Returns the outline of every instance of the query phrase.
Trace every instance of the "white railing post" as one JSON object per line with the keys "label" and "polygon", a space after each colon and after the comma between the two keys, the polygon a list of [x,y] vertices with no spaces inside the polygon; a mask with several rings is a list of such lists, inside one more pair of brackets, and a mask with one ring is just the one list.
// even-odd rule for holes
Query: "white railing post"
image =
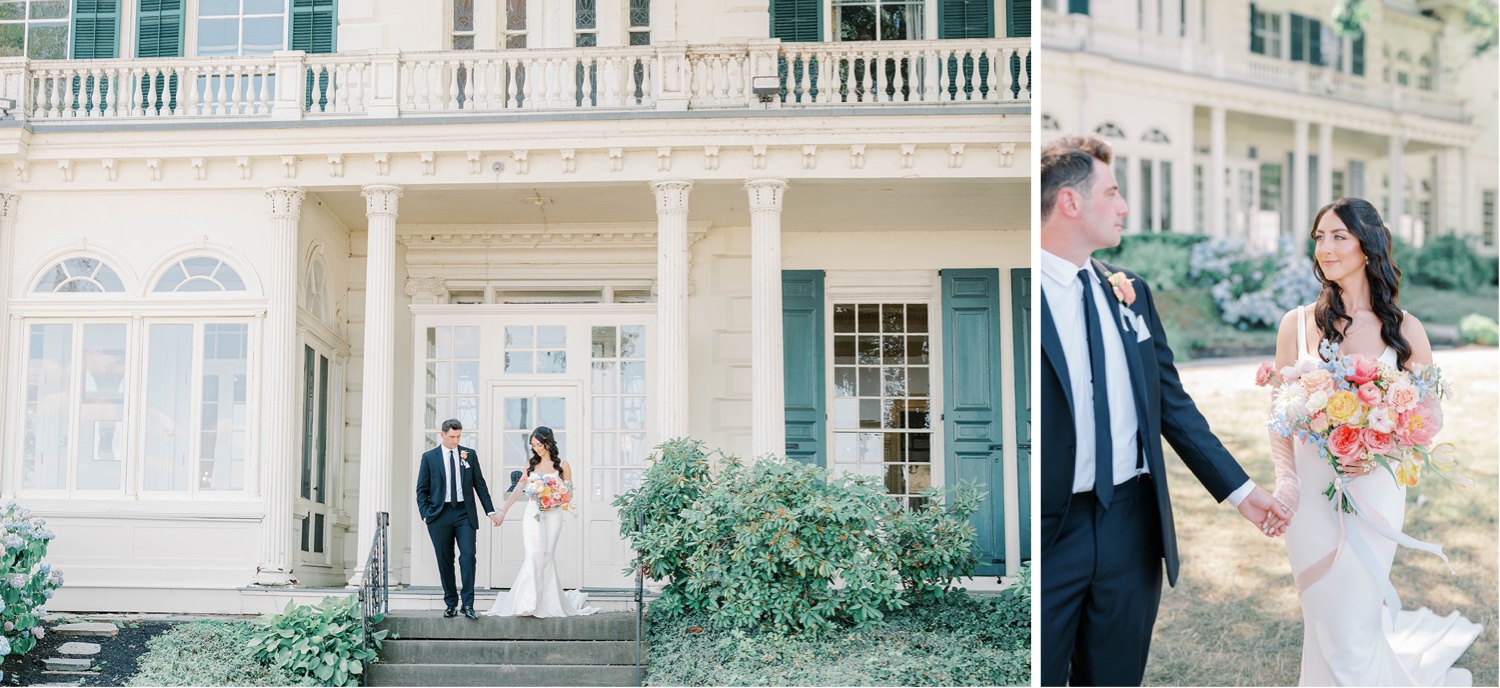
{"label": "white railing post", "polygon": [[655,94],[655,104],[657,110],[678,111],[687,111],[691,88],[689,61],[687,57],[687,43],[682,41],[658,43],[656,52],[657,66],[657,74]]}
{"label": "white railing post", "polygon": [[273,55],[276,76],[275,97],[271,111],[271,118],[275,120],[298,120],[303,118],[307,92],[306,68],[304,62],[305,53],[301,51],[275,51]]}
{"label": "white railing post", "polygon": [[32,113],[33,103],[31,96],[31,83],[32,75],[29,68],[29,59],[24,57],[0,58],[0,97],[14,100],[15,104],[11,109],[10,115],[13,120],[27,120]]}

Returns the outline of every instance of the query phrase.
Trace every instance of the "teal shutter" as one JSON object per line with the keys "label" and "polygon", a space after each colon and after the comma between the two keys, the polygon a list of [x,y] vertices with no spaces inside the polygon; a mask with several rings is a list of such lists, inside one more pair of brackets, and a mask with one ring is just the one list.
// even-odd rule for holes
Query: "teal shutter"
{"label": "teal shutter", "polygon": [[980,560],[975,575],[1002,575],[1004,559],[1003,501],[1005,493],[1002,477],[1001,362],[999,290],[999,269],[953,269],[942,271],[943,367],[944,392],[943,421],[946,447],[945,478],[949,486],[968,479],[984,484],[989,495],[972,520],[977,532],[976,553]]}
{"label": "teal shutter", "polygon": [[782,309],[783,325],[786,453],[788,457],[809,464],[828,468],[825,400],[826,388],[824,301],[824,272],[819,270],[788,270],[782,272]]}
{"label": "teal shutter", "polygon": [[1009,4],[1008,16],[1009,20],[1007,37],[1020,37],[1031,37],[1031,17],[1032,5],[1030,0],[1008,0]]}
{"label": "teal shutter", "polygon": [[136,56],[144,58],[165,57],[180,57],[183,53],[183,0],[141,0],[137,25],[137,37]]}
{"label": "teal shutter", "polygon": [[1089,15],[1089,0],[1068,0],[1068,13]]}
{"label": "teal shutter", "polygon": [[769,12],[771,27],[770,36],[786,42],[817,42],[822,40],[822,0],[771,0]]}
{"label": "teal shutter", "polygon": [[[994,38],[993,3],[989,0],[939,0],[939,39]],[[1007,0],[1007,4],[1011,6],[1011,13],[1015,12],[1015,5],[1024,5],[1029,20],[1029,0]]]}
{"label": "teal shutter", "polygon": [[72,59],[106,59],[118,57],[119,7],[119,0],[75,0],[72,18],[73,31],[72,42]]}
{"label": "teal shutter", "polygon": [[309,53],[335,53],[336,15],[336,0],[292,0],[289,49],[303,51]]}
{"label": "teal shutter", "polygon": [[1017,465],[1018,503],[1020,519],[1020,557],[1023,562],[1032,559],[1031,526],[1031,474],[1030,468],[1032,428],[1031,424],[1032,398],[1030,393],[1031,335],[1031,286],[1032,270],[1028,268],[1014,268],[1011,272],[1011,295],[1012,329],[1014,333],[1013,353],[1014,363],[1015,414],[1017,451]]}
{"label": "teal shutter", "polygon": [[1251,2],[1250,7],[1250,51],[1257,54],[1265,54],[1264,40],[1257,31],[1257,21],[1260,17],[1255,4]]}

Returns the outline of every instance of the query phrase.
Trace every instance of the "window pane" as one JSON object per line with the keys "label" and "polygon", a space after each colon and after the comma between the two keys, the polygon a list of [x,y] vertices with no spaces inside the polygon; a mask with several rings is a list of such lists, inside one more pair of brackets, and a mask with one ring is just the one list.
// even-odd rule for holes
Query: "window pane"
{"label": "window pane", "polygon": [[76,485],[80,489],[116,490],[121,488],[121,467],[125,456],[124,385],[127,369],[126,342],[126,324],[90,324],[83,327],[82,381]]}
{"label": "window pane", "polygon": [[506,373],[530,374],[533,369],[532,362],[533,352],[507,352],[505,355],[505,364],[504,369]]}
{"label": "window pane", "polygon": [[616,362],[596,362],[591,365],[593,370],[592,381],[592,393],[597,394],[612,394],[617,393],[618,387],[616,383],[617,377],[615,373]]}
{"label": "window pane", "polygon": [[505,329],[505,347],[523,349],[532,348],[533,344],[533,328],[529,326],[507,326]]}
{"label": "window pane", "polygon": [[[616,400],[611,397],[595,397],[592,401],[592,427],[599,430],[611,430],[619,428],[618,411]],[[596,434],[596,444],[600,435]]]}
{"label": "window pane", "polygon": [[25,18],[25,4],[24,0],[8,0],[0,3],[0,20],[16,20]]}
{"label": "window pane", "polygon": [[576,29],[593,29],[596,25],[596,0],[575,0],[576,6]]}
{"label": "window pane", "polygon": [[26,437],[23,453],[23,488],[59,489],[66,487],[66,465],[63,459],[68,449],[68,428],[74,405],[70,392],[73,338],[73,327],[67,324],[33,325],[30,330],[30,348],[27,371]]}
{"label": "window pane", "polygon": [[195,257],[181,261],[181,265],[189,276],[212,276],[216,268],[220,265],[220,261],[214,258],[202,257]]}
{"label": "window pane", "polygon": [[834,331],[837,333],[851,333],[855,332],[855,319],[854,306],[849,304],[835,305],[833,317]]}
{"label": "window pane", "polygon": [[537,372],[544,374],[562,374],[566,372],[566,352],[560,351],[541,351],[537,363]]}
{"label": "window pane", "polygon": [[567,429],[566,408],[566,399],[561,397],[539,397],[537,400],[538,416],[537,424],[549,427],[556,431]]}
{"label": "window pane", "polygon": [[229,18],[227,19],[200,19],[198,23],[198,45],[197,50],[199,56],[229,56],[237,54],[238,44],[239,18]]}
{"label": "window pane", "polygon": [[21,24],[0,24],[0,57],[17,57],[24,55],[24,43],[25,27]]}
{"label": "window pane", "polygon": [[566,327],[560,326],[543,326],[537,328],[537,347],[548,349],[560,349],[566,347]]}
{"label": "window pane", "polygon": [[591,342],[592,358],[616,358],[616,328],[612,326],[594,326],[592,330]]}
{"label": "window pane", "polygon": [[162,277],[158,282],[154,289],[155,292],[172,292],[186,277],[183,267],[179,264],[174,264]]}
{"label": "window pane", "polygon": [[31,0],[30,5],[30,19],[53,19],[64,18],[68,16],[69,0]]}
{"label": "window pane", "polygon": [[634,466],[644,465],[647,457],[647,451],[645,435],[640,433],[622,433],[620,442],[621,452],[621,465]]}
{"label": "window pane", "polygon": [[285,0],[244,0],[244,14],[283,14],[285,11]]}
{"label": "window pane", "polygon": [[[39,293],[52,293],[57,287],[68,279],[66,274],[60,264],[45,273],[38,283],[36,287],[35,291]],[[5,26],[0,26],[0,33],[3,33]]]}
{"label": "window pane", "polygon": [[645,358],[644,326],[622,326],[620,330],[620,358]]}
{"label": "window pane", "polygon": [[459,359],[466,359],[477,360],[479,356],[479,328],[471,326],[452,327],[453,345],[453,357]]}
{"label": "window pane", "polygon": [[31,24],[29,30],[27,56],[33,59],[66,59],[69,34],[69,28],[66,22],[58,24]]}
{"label": "window pane", "polygon": [[641,430],[645,428],[646,416],[646,410],[645,397],[621,397],[621,408],[622,426],[627,429]]}
{"label": "window pane", "polygon": [[245,18],[243,28],[244,35],[242,55],[267,55],[284,47],[286,41],[283,26],[284,17]]}
{"label": "window pane", "polygon": [[[528,398],[520,397],[518,398],[506,398],[505,403],[505,428],[516,430],[531,430],[532,422],[530,411],[532,401]],[[523,447],[527,447],[529,457],[529,444],[523,443]]]}
{"label": "window pane", "polygon": [[835,21],[839,30],[838,39],[844,41],[861,41],[876,40],[876,9],[872,6],[835,6]]}
{"label": "window pane", "polygon": [[188,459],[192,437],[191,420],[193,343],[193,325],[166,324],[150,326],[148,351],[144,488],[149,491],[173,490],[184,491],[188,489]]}
{"label": "window pane", "polygon": [[220,292],[224,290],[217,282],[204,278],[192,278],[180,284],[177,289],[178,292]]}
{"label": "window pane", "polygon": [[630,10],[629,14],[631,27],[648,27],[650,24],[650,0],[630,0],[629,6]]}
{"label": "window pane", "polygon": [[200,0],[199,5],[199,12],[200,16],[210,16],[233,15],[239,14],[240,8],[240,0]]}
{"label": "window pane", "polygon": [[198,488],[204,490],[243,490],[244,463],[246,458],[246,405],[248,326],[240,324],[210,324],[204,326],[205,349],[210,339],[217,343],[216,356],[211,358],[205,353],[203,364],[203,383],[201,407],[200,456],[197,472]]}
{"label": "window pane", "polygon": [[524,30],[527,28],[526,23],[526,8],[527,0],[506,0],[506,12],[507,30],[514,31]]}
{"label": "window pane", "polygon": [[628,394],[645,394],[645,362],[632,362],[621,362],[621,391]]}

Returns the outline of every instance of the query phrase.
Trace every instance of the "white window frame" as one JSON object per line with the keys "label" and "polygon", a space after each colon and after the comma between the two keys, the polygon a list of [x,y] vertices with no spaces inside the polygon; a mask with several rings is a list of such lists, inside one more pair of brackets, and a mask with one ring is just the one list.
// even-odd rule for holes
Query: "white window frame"
{"label": "white window frame", "polygon": [[[337,526],[348,523],[343,504],[342,468],[344,463],[344,434],[343,430],[345,381],[350,354],[347,344],[328,338],[328,333],[306,327],[299,338],[297,351],[304,352],[304,347],[311,347],[315,353],[328,358],[329,376],[327,403],[329,427],[326,443],[327,467],[325,500],[321,503],[302,498],[300,488],[300,475],[294,490],[294,548],[304,565],[341,569],[342,551],[336,561],[334,557],[334,543]],[[305,512],[318,513],[320,504],[325,517],[325,539],[323,552],[302,551],[300,545],[300,515]],[[299,403],[298,427],[299,431],[298,466],[300,472],[300,439],[305,431],[303,424],[305,409],[301,402],[301,383],[305,378],[305,355],[298,356]]]}
{"label": "white window frame", "polygon": [[23,33],[22,52],[18,57],[30,57],[30,28],[35,25],[48,25],[64,27],[63,55],[59,58],[52,59],[71,59],[72,55],[71,51],[73,6],[73,2],[67,2],[67,11],[63,17],[46,19],[30,19],[30,6],[37,0],[27,0],[22,7],[27,17],[20,19],[0,20],[0,24],[15,25],[21,25]]}
{"label": "white window frame", "polygon": [[899,0],[907,4],[918,4],[922,7],[919,13],[922,23],[920,34],[910,39],[881,39],[880,15],[879,11],[882,4],[893,4],[888,0],[830,0],[824,11],[827,24],[825,40],[829,42],[844,42],[838,22],[838,8],[843,7],[872,6],[876,12],[875,42],[897,42],[915,40],[930,40],[936,38],[937,0]]}
{"label": "white window frame", "polygon": [[[244,13],[244,0],[238,0],[240,4],[240,12],[236,14],[216,15],[207,15],[200,12],[194,14],[191,24],[193,33],[191,44],[194,56],[204,56],[199,52],[200,44],[200,30],[201,22],[205,19],[219,19],[238,18],[238,34],[236,44],[236,50],[233,56],[246,57],[244,38],[244,20],[248,18],[265,18],[278,16],[282,18],[282,35],[281,46],[276,50],[285,50],[288,44],[290,27],[290,7],[292,0],[282,0],[283,7],[280,14],[266,13],[248,14]],[[196,9],[202,6],[195,3]],[[262,55],[260,52],[253,55]]]}

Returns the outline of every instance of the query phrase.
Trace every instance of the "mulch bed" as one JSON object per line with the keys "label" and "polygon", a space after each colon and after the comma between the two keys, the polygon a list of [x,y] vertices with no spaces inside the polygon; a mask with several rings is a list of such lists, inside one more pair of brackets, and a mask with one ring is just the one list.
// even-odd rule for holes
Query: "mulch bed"
{"label": "mulch bed", "polygon": [[[149,621],[126,621],[114,638],[92,637],[66,637],[50,632],[29,652],[20,658],[6,657],[0,667],[4,672],[3,686],[28,686],[55,683],[65,683],[80,679],[81,686],[122,686],[136,673],[138,658],[147,651],[146,644],[149,639],[174,627],[179,622]],[[91,657],[100,672],[96,676],[78,677],[43,674],[46,659],[60,656],[57,651],[63,644],[72,641],[96,643],[102,647],[100,653]]]}

